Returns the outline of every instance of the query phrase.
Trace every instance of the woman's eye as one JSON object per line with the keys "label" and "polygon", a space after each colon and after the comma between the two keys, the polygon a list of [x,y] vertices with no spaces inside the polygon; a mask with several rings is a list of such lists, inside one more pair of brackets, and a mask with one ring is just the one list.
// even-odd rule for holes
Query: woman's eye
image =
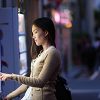
{"label": "woman's eye", "polygon": [[33,33],[36,34],[37,34],[37,32],[37,31]]}

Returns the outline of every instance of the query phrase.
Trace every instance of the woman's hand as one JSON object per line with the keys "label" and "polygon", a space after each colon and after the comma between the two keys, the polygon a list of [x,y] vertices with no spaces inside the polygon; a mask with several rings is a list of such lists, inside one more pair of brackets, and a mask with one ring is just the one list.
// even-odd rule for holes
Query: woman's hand
{"label": "woman's hand", "polygon": [[5,97],[3,100],[11,100],[9,99]]}
{"label": "woman's hand", "polygon": [[10,98],[6,97],[2,100],[12,100]]}
{"label": "woman's hand", "polygon": [[0,74],[0,80],[5,81],[8,79],[11,79],[11,74],[1,73]]}

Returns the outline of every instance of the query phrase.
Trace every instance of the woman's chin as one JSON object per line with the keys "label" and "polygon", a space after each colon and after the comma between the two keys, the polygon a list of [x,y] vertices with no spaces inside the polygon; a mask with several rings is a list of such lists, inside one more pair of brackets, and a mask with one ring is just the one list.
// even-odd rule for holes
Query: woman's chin
{"label": "woman's chin", "polygon": [[37,46],[40,46],[40,44],[36,43]]}

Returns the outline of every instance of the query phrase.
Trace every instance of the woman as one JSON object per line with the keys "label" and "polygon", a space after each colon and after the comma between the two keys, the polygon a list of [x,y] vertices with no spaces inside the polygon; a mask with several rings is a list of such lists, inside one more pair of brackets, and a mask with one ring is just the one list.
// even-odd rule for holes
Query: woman
{"label": "woman", "polygon": [[[8,79],[14,80],[19,82],[23,84],[14,91],[9,94],[5,97],[5,100],[11,100],[13,98],[26,91],[25,96],[20,100],[56,100],[55,93],[54,95],[55,89],[55,83],[57,76],[58,75],[61,63],[60,56],[58,51],[55,47],[55,28],[53,23],[51,19],[46,17],[42,17],[44,18],[39,18],[35,20],[34,21],[32,25],[32,36],[33,44],[35,43],[38,48],[39,51],[34,53],[33,51],[33,54],[39,53],[36,57],[33,55],[35,57],[31,62],[31,72],[30,77],[13,74],[11,74],[1,73],[0,78],[0,79],[4,81]],[[34,48],[34,50],[37,50],[37,48]]]}

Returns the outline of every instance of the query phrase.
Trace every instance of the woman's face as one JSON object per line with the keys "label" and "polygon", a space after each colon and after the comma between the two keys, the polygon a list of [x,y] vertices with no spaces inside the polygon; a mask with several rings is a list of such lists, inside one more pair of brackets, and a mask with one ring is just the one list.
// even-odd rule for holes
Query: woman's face
{"label": "woman's face", "polygon": [[43,45],[45,43],[46,39],[46,37],[45,39],[46,35],[44,31],[40,28],[35,26],[34,24],[32,27],[32,37],[34,40],[37,46]]}

